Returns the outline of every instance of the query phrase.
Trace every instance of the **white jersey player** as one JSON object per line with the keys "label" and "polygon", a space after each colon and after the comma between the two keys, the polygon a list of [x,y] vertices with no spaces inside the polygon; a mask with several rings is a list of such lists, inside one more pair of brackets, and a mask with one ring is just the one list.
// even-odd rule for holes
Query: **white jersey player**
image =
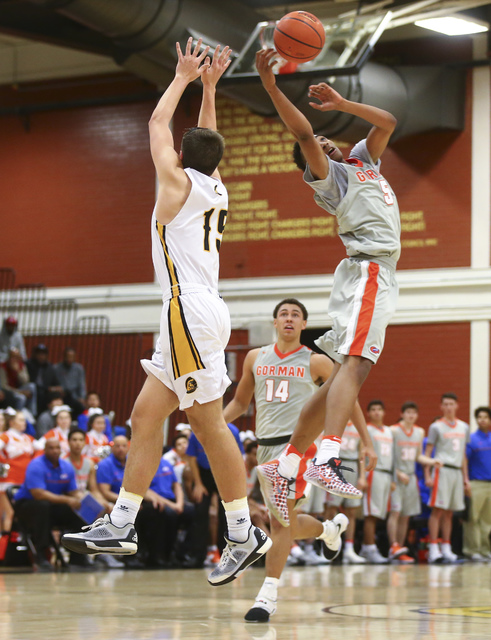
{"label": "white jersey player", "polygon": [[387,530],[390,544],[389,559],[404,564],[413,564],[415,559],[408,555],[408,548],[404,546],[410,517],[419,515],[421,511],[421,503],[416,472],[416,462],[423,465],[436,466],[441,466],[441,461],[422,455],[422,445],[425,433],[423,429],[416,425],[418,414],[418,406],[412,402],[405,402],[401,409],[401,418],[399,422],[391,427],[394,441],[394,455],[395,487],[391,494],[390,505],[390,512],[387,522]]}
{"label": "white jersey player", "polygon": [[[245,470],[239,449],[223,418],[222,396],[229,383],[225,365],[224,350],[230,335],[230,320],[228,310],[217,291],[220,243],[226,220],[228,202],[227,193],[217,168],[223,153],[224,141],[216,129],[215,96],[216,84],[230,63],[230,48],[217,46],[211,63],[207,55],[209,46],[202,53],[200,39],[193,50],[190,37],[184,55],[176,44],[178,59],[175,77],[157,105],[149,124],[151,152],[159,180],[158,196],[151,223],[153,262],[162,291],[163,299],[159,341],[152,359],[141,362],[148,376],[132,412],[132,444],[126,465],[122,488],[111,515],[96,521],[86,533],[65,535],[62,542],[71,550],[87,553],[133,554],[137,550],[137,539],[134,522],[142,500],[159,465],[163,444],[162,423],[178,407],[186,411],[191,427],[205,449],[226,513],[228,533],[227,544],[220,562],[207,579],[212,585],[229,583],[269,549],[271,541],[261,530],[251,524],[247,500]],[[197,127],[184,133],[180,155],[175,150],[170,124],[179,101],[188,84],[201,77],[203,95]]]}
{"label": "white jersey player", "polygon": [[[435,468],[431,477],[429,468],[425,467],[425,482],[432,490],[428,504],[433,509],[428,522],[429,534],[429,551],[428,562],[437,563],[442,561],[455,562],[458,557],[452,550],[451,545],[452,520],[454,511],[462,511],[464,507],[464,492],[470,493],[470,484],[468,476],[467,459],[465,451],[469,436],[469,425],[457,418],[458,403],[456,394],[446,393],[441,396],[441,405],[442,417],[431,425],[428,432],[428,438],[425,453],[430,458],[434,450],[435,458],[439,459],[444,466]],[[438,535],[441,531],[441,549],[438,544]]]}
{"label": "white jersey player", "polygon": [[[247,410],[253,396],[256,404],[256,433],[258,444],[257,460],[260,464],[274,459],[280,454],[291,435],[299,414],[318,386],[327,380],[333,368],[332,363],[327,356],[314,353],[300,342],[301,331],[305,328],[307,321],[307,311],[302,303],[291,298],[282,301],[275,308],[273,314],[277,338],[276,343],[250,351],[245,358],[242,376],[233,399],[224,410],[224,416],[229,423]],[[324,555],[329,559],[334,558],[339,551],[341,543],[340,537],[349,522],[344,514],[339,514],[331,521],[320,522],[315,518],[305,514],[298,516],[295,509],[308,486],[302,475],[316,452],[316,446],[312,442],[301,462],[297,476],[290,482],[290,496],[288,506],[290,526],[284,527],[270,512],[271,532],[274,543],[266,558],[266,578],[256,598],[254,605],[245,616],[247,622],[266,622],[276,610],[278,582],[290,551],[292,540],[318,538],[324,541]],[[365,420],[357,403],[354,420],[358,423]]]}

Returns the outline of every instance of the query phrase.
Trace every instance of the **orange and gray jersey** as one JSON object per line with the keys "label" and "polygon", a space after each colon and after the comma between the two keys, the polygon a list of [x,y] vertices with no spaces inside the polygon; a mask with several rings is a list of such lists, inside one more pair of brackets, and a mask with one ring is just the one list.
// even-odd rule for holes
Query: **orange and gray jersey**
{"label": "orange and gray jersey", "polygon": [[360,436],[355,426],[350,421],[345,428],[342,437],[339,457],[343,460],[359,461]]}
{"label": "orange and gray jersey", "polygon": [[302,346],[292,352],[284,354],[280,352],[275,343],[261,348],[254,364],[253,371],[255,382],[256,424],[256,435],[259,440],[291,436],[295,427],[302,408],[311,395],[316,391],[317,387],[311,376],[310,363],[312,353],[309,348]]}
{"label": "orange and gray jersey", "polygon": [[367,148],[365,139],[354,146],[346,162],[337,162],[327,157],[329,164],[329,173],[324,180],[315,180],[308,166],[304,174],[304,179],[315,191],[314,199],[319,206],[336,216],[339,226],[339,235],[345,246],[349,257],[359,257],[385,266],[393,271],[399,258],[401,250],[400,236],[401,232],[399,209],[396,197],[392,189],[380,172],[380,161],[374,162]]}
{"label": "orange and gray jersey", "polygon": [[469,424],[457,419],[453,424],[442,418],[430,425],[428,436],[428,444],[434,445],[435,457],[442,461],[445,466],[456,468],[462,468],[466,445],[469,439]]}
{"label": "orange and gray jersey", "polygon": [[400,424],[398,423],[391,427],[394,440],[394,451],[395,469],[409,475],[414,474],[417,455],[422,442],[424,438],[424,430],[414,424],[409,434],[405,432]]}
{"label": "orange and gray jersey", "polygon": [[374,449],[378,459],[377,465],[375,470],[378,471],[393,472],[394,454],[394,444],[392,432],[390,426],[384,426],[379,428],[369,423],[367,426],[369,434],[371,438]]}
{"label": "orange and gray jersey", "polygon": [[228,205],[228,193],[222,182],[188,167],[185,171],[192,183],[189,195],[185,203],[177,215],[170,223],[163,225],[156,220],[155,211],[152,216],[152,255],[155,271],[165,299],[173,298],[182,293],[206,287],[216,290],[218,286],[219,258],[220,244],[226,221]]}

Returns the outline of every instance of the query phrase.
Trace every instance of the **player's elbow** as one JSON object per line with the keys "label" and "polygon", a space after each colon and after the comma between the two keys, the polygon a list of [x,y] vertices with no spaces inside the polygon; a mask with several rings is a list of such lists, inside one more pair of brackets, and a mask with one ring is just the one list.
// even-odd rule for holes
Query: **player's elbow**
{"label": "player's elbow", "polygon": [[392,114],[388,112],[387,115],[387,121],[386,130],[391,134],[393,133],[396,128],[397,124],[397,119]]}

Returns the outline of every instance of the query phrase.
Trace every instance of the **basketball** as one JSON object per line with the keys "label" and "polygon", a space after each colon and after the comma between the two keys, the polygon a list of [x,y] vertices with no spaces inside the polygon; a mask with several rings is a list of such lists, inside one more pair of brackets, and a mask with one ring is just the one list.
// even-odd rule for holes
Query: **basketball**
{"label": "basketball", "polygon": [[285,15],[276,25],[273,37],[275,49],[286,60],[299,63],[306,62],[314,59],[321,51],[325,42],[325,31],[321,22],[317,17],[310,13],[305,11],[295,11]]}

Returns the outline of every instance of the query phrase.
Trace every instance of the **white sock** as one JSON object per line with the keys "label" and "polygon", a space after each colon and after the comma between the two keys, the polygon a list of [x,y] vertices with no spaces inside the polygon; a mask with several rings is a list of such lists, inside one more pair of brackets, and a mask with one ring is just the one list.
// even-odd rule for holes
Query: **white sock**
{"label": "white sock", "polygon": [[372,551],[377,549],[376,544],[373,544],[369,545],[363,544],[362,547],[363,550],[368,551]]}
{"label": "white sock", "polygon": [[344,551],[349,552],[353,550],[353,541],[345,541],[344,544]]}
{"label": "white sock", "polygon": [[278,473],[283,477],[288,479],[293,478],[297,475],[299,465],[303,455],[292,445],[288,445],[280,456],[279,460]]}
{"label": "white sock", "polygon": [[272,601],[276,602],[279,582],[279,579],[270,577],[266,577],[260,590],[255,600],[256,604],[265,609],[270,613],[272,613],[272,608],[268,606],[268,601]]}
{"label": "white sock", "polygon": [[228,534],[229,539],[236,542],[245,542],[248,537],[251,524],[249,509],[246,496],[241,499],[237,499],[227,503],[222,501],[224,508],[227,522]]}
{"label": "white sock", "polygon": [[111,521],[115,526],[121,528],[130,523],[134,524],[143,498],[134,493],[128,492],[122,487],[115,505],[110,515]]}
{"label": "white sock", "polygon": [[333,535],[337,532],[337,528],[335,524],[331,521],[328,520],[322,523],[323,527],[323,532],[315,539],[330,540]]}
{"label": "white sock", "polygon": [[207,548],[207,552],[210,553],[215,553],[213,552],[217,551],[217,546],[215,545],[209,545]]}
{"label": "white sock", "polygon": [[448,542],[442,542],[441,547],[441,549],[442,553],[447,554],[453,554],[452,547],[451,549],[451,544]]}
{"label": "white sock", "polygon": [[331,458],[338,458],[340,449],[341,439],[335,436],[324,436],[321,443],[320,447],[316,455],[315,460],[315,464],[319,465],[327,463]]}

